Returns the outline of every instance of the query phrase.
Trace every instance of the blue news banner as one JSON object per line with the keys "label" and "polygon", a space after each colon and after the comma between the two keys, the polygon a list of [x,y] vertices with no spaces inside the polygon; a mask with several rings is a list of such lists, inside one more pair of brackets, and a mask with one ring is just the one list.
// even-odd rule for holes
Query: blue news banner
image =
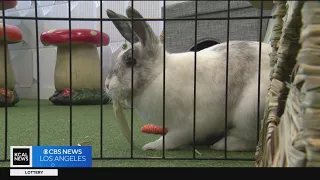
{"label": "blue news banner", "polygon": [[32,167],[48,167],[52,168],[67,167],[73,168],[80,167],[92,167],[92,147],[90,146],[32,146]]}

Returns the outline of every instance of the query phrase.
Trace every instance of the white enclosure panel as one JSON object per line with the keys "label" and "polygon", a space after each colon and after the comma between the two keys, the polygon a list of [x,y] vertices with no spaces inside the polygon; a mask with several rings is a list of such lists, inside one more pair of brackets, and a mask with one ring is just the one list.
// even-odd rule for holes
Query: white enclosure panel
{"label": "white enclosure panel", "polygon": [[16,80],[16,84],[20,86],[21,87],[31,87],[33,83],[33,51],[31,50],[17,50],[15,51],[11,51],[12,57],[11,55],[11,60]]}
{"label": "white enclosure panel", "polygon": [[[40,71],[39,69],[40,85],[42,87],[54,87],[54,73],[56,61],[56,56],[57,58],[56,52],[56,48],[41,48],[39,52],[39,63]],[[34,68],[33,75],[33,79],[37,81],[38,81],[37,76],[37,58],[38,57],[34,56],[33,61]]]}
{"label": "white enclosure panel", "polygon": [[[106,15],[106,10],[109,9],[113,10],[115,12],[123,14],[125,13],[126,5],[127,5],[127,1],[106,1],[104,2],[103,3],[102,10],[102,14],[103,18],[108,18],[107,13]],[[124,41],[124,39],[115,27],[111,21],[104,21],[102,27],[104,33],[106,33],[110,36],[110,40],[111,42],[115,42]],[[97,17],[100,17],[100,7],[101,6],[97,7]],[[100,21],[98,25],[100,31]]]}
{"label": "white enclosure panel", "polygon": [[[111,49],[110,45],[106,46],[103,46],[102,52],[103,51],[102,59],[102,63],[103,77],[103,81],[102,83],[104,84],[105,79],[107,75],[107,73],[109,70],[109,68],[111,64],[112,53],[112,49]],[[101,47],[98,47],[97,49],[99,56],[100,60],[101,59],[100,52],[101,54],[100,50],[101,52]]]}
{"label": "white enclosure panel", "polygon": [[[43,7],[50,6],[54,5],[57,1],[51,1],[47,0],[45,1],[37,1],[37,6],[39,7]],[[68,1],[63,2],[66,3]],[[60,1],[62,2],[64,1]]]}

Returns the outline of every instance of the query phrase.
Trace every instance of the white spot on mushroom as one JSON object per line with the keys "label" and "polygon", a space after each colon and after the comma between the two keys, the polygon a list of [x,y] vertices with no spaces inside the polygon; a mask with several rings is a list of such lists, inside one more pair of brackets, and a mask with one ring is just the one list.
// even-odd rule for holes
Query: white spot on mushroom
{"label": "white spot on mushroom", "polygon": [[56,29],[52,29],[47,31],[48,34],[52,33],[56,31]]}
{"label": "white spot on mushroom", "polygon": [[90,34],[94,36],[98,34],[97,33],[96,31],[90,31]]}

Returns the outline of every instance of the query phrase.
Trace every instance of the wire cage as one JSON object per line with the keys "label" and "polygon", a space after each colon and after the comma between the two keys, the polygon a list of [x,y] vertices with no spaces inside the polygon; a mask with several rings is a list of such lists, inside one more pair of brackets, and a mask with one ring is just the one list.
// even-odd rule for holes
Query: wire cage
{"label": "wire cage", "polygon": [[[166,43],[165,32],[166,21],[194,21],[195,31],[194,37],[195,49],[197,49],[197,29],[198,21],[209,20],[227,20],[227,34],[226,83],[225,87],[228,92],[228,70],[229,38],[230,20],[251,19],[256,19],[260,21],[259,36],[260,45],[259,54],[261,54],[262,28],[262,20],[274,18],[277,22],[273,27],[273,32],[271,40],[273,51],[270,55],[270,63],[273,68],[269,93],[266,103],[268,105],[263,119],[257,119],[257,127],[262,130],[256,134],[258,141],[256,158],[239,158],[229,157],[226,146],[222,158],[200,158],[196,157],[196,144],[193,143],[192,158],[168,158],[164,149],[165,140],[163,144],[162,157],[156,158],[152,157],[148,158],[144,158],[134,157],[133,128],[133,108],[130,108],[131,114],[130,119],[131,123],[130,140],[131,146],[130,157],[126,158],[105,157],[103,153],[104,142],[103,133],[103,94],[101,92],[100,114],[100,138],[100,156],[93,159],[148,159],[205,160],[239,160],[252,161],[256,160],[258,166],[305,166],[319,166],[319,162],[316,158],[319,151],[319,129],[315,128],[319,120],[318,106],[319,102],[311,98],[317,99],[319,96],[318,91],[320,86],[317,71],[317,58],[319,58],[319,43],[312,40],[313,36],[318,38],[319,30],[317,18],[319,15],[319,2],[313,2],[295,1],[291,2],[277,1],[272,2],[276,5],[277,10],[273,16],[264,16],[263,13],[264,6],[270,6],[270,3],[262,1],[258,3],[256,1],[252,4],[261,10],[260,16],[250,17],[240,17],[230,16],[230,4],[231,0],[228,0],[227,17],[215,18],[198,18],[198,1],[195,1],[195,13],[194,18],[166,18],[166,11],[164,7],[163,10],[163,18],[149,18],[137,19],[132,17],[129,21],[163,21],[163,31],[161,36],[161,40],[165,48]],[[103,18],[103,9],[100,5],[100,18],[75,18],[71,16],[71,0],[68,0],[68,18],[39,17],[37,11],[37,0],[34,0],[35,4],[35,17],[20,17],[6,16],[5,10],[2,11],[3,34],[6,34],[6,19],[24,19],[35,20],[36,31],[37,83],[37,141],[36,145],[42,145],[41,139],[40,96],[39,50],[38,21],[42,20],[49,21],[68,21],[69,29],[72,29],[71,24],[74,21],[98,21],[100,24],[100,32],[103,32],[103,22],[108,21],[128,21],[128,19]],[[7,65],[9,60],[8,47],[4,45],[4,79],[5,97],[4,158],[0,161],[9,161],[8,156],[8,140],[9,136],[8,131],[8,111],[9,105],[8,98],[8,73],[11,67]],[[297,152],[299,161],[290,159],[290,154],[284,155],[287,147],[282,147],[282,138],[286,136],[285,143],[288,144],[293,142],[292,137],[297,138],[302,138],[307,145],[300,142],[297,146],[301,151]],[[74,146],[73,135],[73,104],[69,103],[69,110],[70,117],[69,128],[69,144]],[[104,91],[103,66],[103,48],[100,48],[100,92]],[[70,90],[72,93],[73,88],[71,43],[69,43],[69,58]],[[194,91],[193,95],[196,96],[197,51],[194,51]],[[193,141],[195,142],[196,102],[194,98],[193,107]],[[225,101],[225,135],[227,131],[228,101],[227,95]],[[163,70],[163,88],[165,88],[165,74],[166,60],[164,57]],[[163,117],[165,113],[165,91],[163,91]],[[131,84],[133,87],[133,66],[131,66]],[[285,130],[296,127],[295,131],[290,134]],[[133,89],[131,92],[131,107],[133,107]],[[260,90],[260,78],[258,78],[258,90]],[[163,118],[163,134],[166,126]],[[259,56],[259,74],[260,72],[260,66],[261,56]],[[69,41],[71,42],[71,31],[69,31]],[[282,22],[282,18],[286,15],[287,19]],[[134,9],[134,1],[131,1],[131,5]],[[286,83],[290,83],[290,88],[286,87]],[[69,96],[69,102],[72,102],[72,96]],[[259,109],[260,99],[258,97],[258,109]],[[163,1],[163,6],[166,7],[166,1]],[[4,1],[1,1],[3,7],[5,7]],[[102,35],[99,43],[103,42]],[[298,45],[302,41],[302,48]],[[132,40],[135,36],[132,32]],[[4,36],[4,42],[8,41]],[[302,34],[299,33],[302,27]],[[165,57],[165,50],[162,55]],[[295,73],[290,77],[291,72]],[[299,131],[304,128],[306,131]],[[287,159],[287,163],[282,163]],[[305,154],[301,155],[302,150]],[[257,96],[260,97],[260,91]],[[257,117],[260,117],[259,111]],[[293,124],[299,124],[297,127]],[[297,66],[295,62],[299,62]],[[281,133],[285,133],[283,137]]]}

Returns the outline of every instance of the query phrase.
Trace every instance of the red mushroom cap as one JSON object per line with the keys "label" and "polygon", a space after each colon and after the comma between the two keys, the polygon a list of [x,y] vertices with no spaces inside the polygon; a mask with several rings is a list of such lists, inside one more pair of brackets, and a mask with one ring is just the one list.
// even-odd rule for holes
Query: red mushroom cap
{"label": "red mushroom cap", "polygon": [[[0,9],[3,10],[14,8],[17,4],[17,1],[15,0],[1,0],[0,3]],[[2,1],[4,1],[4,7],[2,7]]]}
{"label": "red mushroom cap", "polygon": [[[21,30],[17,27],[13,25],[6,24],[5,26],[6,30],[6,43],[9,44],[17,43],[21,41],[22,39],[22,34]],[[4,41],[4,32],[3,23],[0,23],[0,41]]]}
{"label": "red mushroom cap", "polygon": [[[100,31],[88,29],[75,29],[71,30],[71,43],[74,44],[94,44],[98,47],[102,45],[100,43],[101,39],[101,35],[102,33],[102,44],[104,46],[109,44],[110,39],[108,35],[102,32],[101,34]],[[58,30],[54,29],[52,29],[42,33],[40,37],[41,41],[45,46],[50,45],[62,45],[69,44],[69,30],[67,29],[62,29]]]}

